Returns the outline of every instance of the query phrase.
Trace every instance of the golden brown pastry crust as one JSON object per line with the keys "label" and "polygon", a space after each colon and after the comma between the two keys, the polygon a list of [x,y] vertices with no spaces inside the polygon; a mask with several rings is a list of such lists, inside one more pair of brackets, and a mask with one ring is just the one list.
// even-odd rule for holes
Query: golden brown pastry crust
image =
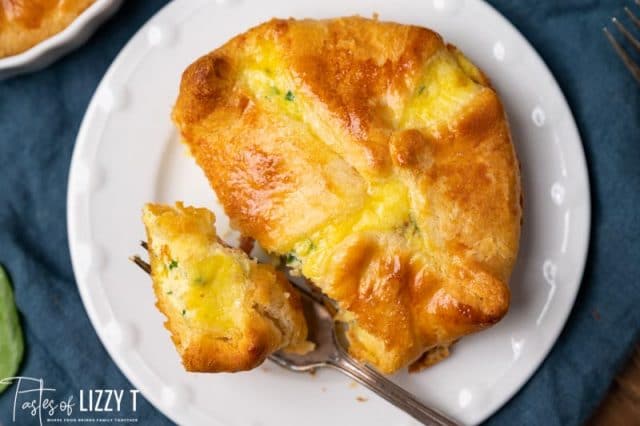
{"label": "golden brown pastry crust", "polygon": [[96,0],[0,0],[0,58],[17,54],[27,50],[35,45],[61,31],[65,28],[88,7]]}
{"label": "golden brown pastry crust", "polygon": [[422,354],[417,360],[410,364],[408,369],[410,373],[415,373],[427,368],[440,362],[450,356],[450,348],[452,344],[445,344],[443,345],[438,345],[431,348],[427,351]]}
{"label": "golden brown pastry crust", "polygon": [[[215,216],[204,208],[184,207],[180,202],[175,207],[153,204],[145,205],[143,219],[147,234],[154,291],[157,298],[157,307],[167,317],[166,326],[187,370],[199,372],[233,372],[252,369],[262,363],[268,355],[280,349],[301,353],[313,347],[307,340],[307,327],[300,299],[284,276],[270,265],[258,264],[240,250],[223,246],[218,242],[214,226]],[[223,255],[242,274],[230,274],[230,278],[213,280],[205,283],[197,281],[203,267],[218,278],[228,263],[214,261]],[[235,287],[225,299],[213,286],[225,286]],[[220,318],[225,317],[223,311],[232,312],[231,317],[219,325]]]}
{"label": "golden brown pastry crust", "polygon": [[509,304],[508,280],[518,250],[521,216],[519,169],[502,105],[484,75],[453,46],[447,46],[438,34],[424,28],[353,17],[328,20],[273,20],[252,29],[191,64],[184,73],[173,115],[183,139],[206,174],[234,227],[259,242],[267,250],[290,257],[294,266],[340,304],[341,318],[349,323],[350,353],[357,358],[372,364],[384,372],[392,372],[419,358],[424,352],[496,323],[506,314]]}

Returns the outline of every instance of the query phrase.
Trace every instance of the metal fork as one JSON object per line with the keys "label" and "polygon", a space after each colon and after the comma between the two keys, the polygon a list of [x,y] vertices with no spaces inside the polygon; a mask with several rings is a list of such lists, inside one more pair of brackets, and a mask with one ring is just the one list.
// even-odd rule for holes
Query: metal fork
{"label": "metal fork", "polygon": [[[310,334],[309,338],[316,344],[315,350],[305,355],[297,355],[280,351],[274,353],[269,356],[271,360],[282,367],[295,372],[312,372],[319,368],[328,367],[337,370],[360,383],[425,425],[443,425],[452,426],[458,424],[434,409],[428,407],[420,402],[411,394],[395,384],[369,366],[360,363],[350,357],[344,348],[347,347],[343,326],[333,318],[335,311],[329,299],[325,296],[317,292],[311,291],[294,282],[290,282],[302,295],[305,302],[305,316],[308,322]],[[151,273],[151,266],[137,255],[129,259],[147,273]],[[146,242],[140,242],[143,248],[148,249]]]}
{"label": "metal fork", "polygon": [[[616,39],[612,35],[605,26],[603,29],[604,34],[612,46],[627,68],[638,82],[640,83],[640,66],[634,62],[630,56]],[[637,52],[640,52],[640,41],[614,16],[611,20],[614,25],[618,30]],[[630,21],[640,30],[640,19],[625,5],[624,10]],[[640,6],[640,0],[634,0],[636,5]]]}

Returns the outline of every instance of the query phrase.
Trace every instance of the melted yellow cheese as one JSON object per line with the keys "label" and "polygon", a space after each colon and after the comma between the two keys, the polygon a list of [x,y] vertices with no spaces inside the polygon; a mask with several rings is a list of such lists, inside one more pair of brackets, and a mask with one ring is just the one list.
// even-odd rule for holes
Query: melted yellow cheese
{"label": "melted yellow cheese", "polygon": [[219,252],[197,261],[186,269],[186,275],[190,285],[184,295],[185,306],[187,318],[193,318],[201,324],[225,328],[231,328],[235,322],[243,296],[243,286],[246,279],[239,261],[227,253]]}
{"label": "melted yellow cheese", "polygon": [[368,199],[361,211],[338,222],[329,224],[312,235],[296,244],[293,251],[294,256],[302,262],[302,274],[313,280],[319,280],[325,273],[327,263],[330,259],[336,246],[351,234],[370,231],[381,232],[403,231],[406,226],[410,224],[410,207],[408,193],[405,185],[396,180],[389,180],[370,187]]}
{"label": "melted yellow cheese", "polygon": [[397,126],[402,129],[423,128],[435,129],[439,124],[449,122],[460,110],[464,106],[483,89],[471,79],[460,66],[457,60],[451,53],[445,51],[432,57],[425,65],[421,75],[412,94],[409,98]]}
{"label": "melted yellow cheese", "polygon": [[249,58],[244,66],[241,81],[264,107],[285,112],[291,117],[299,121],[303,121],[300,98],[295,82],[285,68],[279,53],[271,44],[265,42],[253,57]]}
{"label": "melted yellow cheese", "polygon": [[146,206],[145,214],[145,223],[151,235],[151,250],[155,255],[154,279],[168,302],[186,320],[199,327],[207,329],[214,333],[227,335],[240,325],[243,319],[241,306],[245,296],[249,270],[248,259],[244,259],[240,254],[224,247],[217,243],[213,215],[204,209],[185,208],[179,203],[176,209],[155,205]]}
{"label": "melted yellow cheese", "polygon": [[231,330],[241,319],[241,304],[244,297],[246,277],[241,259],[221,250],[210,255],[207,247],[191,245],[187,253],[174,249],[172,253],[164,253],[162,257],[165,267],[161,276],[162,290],[178,311],[188,320],[192,320],[201,326],[222,333]]}
{"label": "melted yellow cheese", "polygon": [[[366,232],[388,233],[397,232],[403,236],[408,247],[419,253],[430,244],[419,230],[411,215],[411,202],[409,190],[399,177],[368,182],[368,196],[362,208],[347,217],[341,216],[296,242],[286,257],[287,266],[297,267],[307,278],[320,282],[326,274],[326,269],[337,245],[351,234]],[[437,132],[440,124],[449,122],[457,113],[481,91],[482,87],[469,77],[468,71],[480,72],[475,68],[466,71],[464,67],[474,67],[468,63],[461,63],[452,52],[445,50],[430,58],[423,66],[412,90],[404,96],[404,102],[389,102],[394,129],[400,130],[417,128],[429,132]],[[245,86],[260,106],[276,113],[284,113],[296,121],[306,124],[307,131],[330,146],[336,135],[321,121],[313,110],[313,104],[289,73],[283,62],[282,55],[271,44],[264,42],[253,57],[247,59],[242,70],[241,84]]]}
{"label": "melted yellow cheese", "polygon": [[300,94],[296,90],[292,82],[281,73],[276,73],[270,68],[261,68],[257,69],[246,69],[244,75],[245,78],[244,83],[254,95],[257,98],[261,100],[264,107],[286,112],[291,117],[299,121],[303,119],[299,99]]}

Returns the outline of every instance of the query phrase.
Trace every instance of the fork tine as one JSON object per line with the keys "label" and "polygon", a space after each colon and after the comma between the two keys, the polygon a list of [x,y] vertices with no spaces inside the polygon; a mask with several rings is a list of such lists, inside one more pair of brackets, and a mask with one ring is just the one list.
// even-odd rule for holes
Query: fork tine
{"label": "fork tine", "polygon": [[298,291],[306,296],[315,303],[326,307],[327,308],[331,308],[327,304],[323,297],[315,292],[308,289],[300,285],[293,280],[289,280],[290,284]]}
{"label": "fork tine", "polygon": [[640,51],[640,41],[637,40],[624,26],[617,18],[613,17],[612,20],[613,23],[616,27],[632,45],[636,50]]}
{"label": "fork tine", "polygon": [[146,250],[148,251],[148,243],[145,241],[140,241],[140,243],[141,247],[142,247]]}
{"label": "fork tine", "polygon": [[151,272],[151,268],[150,264],[141,259],[138,255],[134,255],[129,258],[129,259],[144,271],[148,274],[152,273]]}
{"label": "fork tine", "polygon": [[[637,17],[629,8],[625,6],[624,9],[625,12],[630,19],[635,25],[636,27],[640,28],[640,18]],[[636,4],[640,6],[640,0],[636,0]]]}
{"label": "fork tine", "polygon": [[618,55],[622,60],[627,68],[638,82],[640,82],[640,67],[634,63],[628,55],[620,45],[610,33],[606,27],[604,27],[603,30],[606,37]]}

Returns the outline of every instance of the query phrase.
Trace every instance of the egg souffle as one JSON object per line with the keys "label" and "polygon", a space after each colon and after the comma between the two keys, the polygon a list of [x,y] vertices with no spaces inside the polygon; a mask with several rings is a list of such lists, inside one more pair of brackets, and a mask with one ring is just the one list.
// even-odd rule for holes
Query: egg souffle
{"label": "egg souffle", "polygon": [[46,39],[60,32],[68,26],[87,8],[96,0],[0,0],[0,58],[15,55],[25,51]]}
{"label": "egg souffle", "polygon": [[[486,76],[458,49],[427,28],[356,17],[321,20],[274,19],[237,36],[210,53],[199,58],[184,71],[172,116],[184,144],[208,179],[233,228],[285,263],[287,269],[308,279],[338,305],[336,320],[345,323],[349,354],[387,374],[406,367],[416,371],[445,358],[455,340],[495,324],[508,312],[510,295],[508,282],[518,251],[522,214],[522,201],[519,167],[503,106]],[[237,249],[224,248],[216,240],[212,214],[206,210],[149,205],[143,213],[151,247],[154,286],[160,310],[168,317],[168,327],[188,371],[237,371],[256,367],[269,353],[281,348],[301,352],[312,349],[298,295],[272,264],[259,264]]]}

